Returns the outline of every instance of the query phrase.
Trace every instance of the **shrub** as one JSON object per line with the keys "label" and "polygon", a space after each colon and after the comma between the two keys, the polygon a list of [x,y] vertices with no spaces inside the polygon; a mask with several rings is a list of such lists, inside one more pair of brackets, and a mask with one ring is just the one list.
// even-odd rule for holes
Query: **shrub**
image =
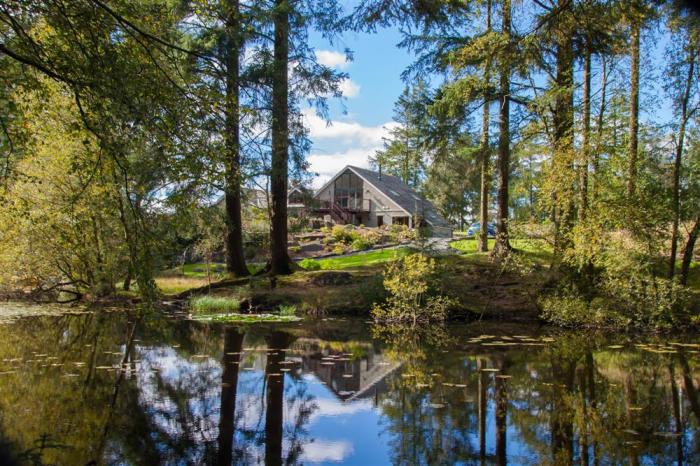
{"label": "shrub", "polygon": [[351,244],[351,248],[354,250],[363,250],[370,249],[375,243],[369,238],[364,236],[360,236],[354,240]]}
{"label": "shrub", "polygon": [[332,251],[335,255],[336,254],[340,255],[345,253],[345,247],[341,244],[339,244],[334,247],[333,247]]}
{"label": "shrub", "polygon": [[542,318],[554,324],[567,327],[602,327],[619,328],[634,327],[661,330],[669,330],[680,325],[689,324],[689,317],[682,313],[688,298],[686,290],[675,282],[636,271],[623,274],[613,274],[606,270],[599,279],[592,296],[586,297],[570,282],[563,282],[553,291],[541,297],[538,302],[542,310]]}
{"label": "shrub", "polygon": [[297,309],[298,308],[294,305],[279,305],[279,314],[282,316],[292,316],[296,315]]}
{"label": "shrub", "polygon": [[386,323],[409,323],[414,324],[432,321],[442,321],[446,318],[449,308],[453,305],[453,301],[447,297],[435,294],[435,290],[431,288],[431,284],[435,283],[438,270],[435,260],[422,254],[418,253],[403,257],[389,264],[384,273],[383,284],[390,296],[385,303],[373,307],[372,314],[375,321]]}
{"label": "shrub", "polygon": [[335,225],[332,230],[331,234],[333,238],[336,242],[346,244],[350,244],[360,236],[357,232],[353,231],[345,226],[339,225]]}
{"label": "shrub", "polygon": [[306,270],[311,271],[320,270],[321,266],[320,262],[317,261],[309,258],[305,258],[299,262],[300,267],[301,267]]}
{"label": "shrub", "polygon": [[301,246],[296,245],[298,246],[291,246],[288,248],[290,252],[294,253],[298,253],[301,252]]}
{"label": "shrub", "polygon": [[207,296],[202,296],[196,297],[190,300],[190,306],[192,310],[197,312],[208,311],[217,311],[224,312],[237,311],[240,307],[240,301],[234,298],[224,297],[218,297],[206,295]]}
{"label": "shrub", "polygon": [[389,236],[391,240],[395,242],[406,241],[412,241],[416,239],[416,232],[410,229],[408,226],[399,224],[393,224],[389,226]]}

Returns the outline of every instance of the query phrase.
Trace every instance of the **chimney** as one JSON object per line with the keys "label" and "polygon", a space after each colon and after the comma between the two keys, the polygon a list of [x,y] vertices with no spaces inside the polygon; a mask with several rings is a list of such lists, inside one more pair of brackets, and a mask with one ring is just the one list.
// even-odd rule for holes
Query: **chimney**
{"label": "chimney", "polygon": [[382,178],[382,166],[380,162],[378,165],[378,176],[381,181]]}

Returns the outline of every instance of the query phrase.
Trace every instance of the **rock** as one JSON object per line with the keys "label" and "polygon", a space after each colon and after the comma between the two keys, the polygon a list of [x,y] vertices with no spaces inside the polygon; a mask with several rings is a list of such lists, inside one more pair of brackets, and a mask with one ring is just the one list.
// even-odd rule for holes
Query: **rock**
{"label": "rock", "polygon": [[346,285],[352,283],[352,276],[349,272],[328,271],[316,274],[310,279],[311,283],[320,286],[329,286]]}
{"label": "rock", "polygon": [[303,253],[310,252],[316,252],[324,250],[324,246],[319,243],[309,243],[301,246],[301,251],[299,251]]}
{"label": "rock", "polygon": [[240,304],[240,312],[244,313],[248,313],[264,311],[273,311],[278,309],[280,305],[297,305],[300,301],[296,298],[285,296],[281,296],[266,294],[257,294],[243,299]]}

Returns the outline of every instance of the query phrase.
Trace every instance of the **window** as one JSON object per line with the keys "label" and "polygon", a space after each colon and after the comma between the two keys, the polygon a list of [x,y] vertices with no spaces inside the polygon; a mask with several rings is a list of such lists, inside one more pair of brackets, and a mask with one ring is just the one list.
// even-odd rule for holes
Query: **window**
{"label": "window", "polygon": [[361,209],[363,196],[363,184],[362,179],[358,177],[349,170],[337,177],[334,183],[335,203],[341,207],[352,210],[356,210]]}

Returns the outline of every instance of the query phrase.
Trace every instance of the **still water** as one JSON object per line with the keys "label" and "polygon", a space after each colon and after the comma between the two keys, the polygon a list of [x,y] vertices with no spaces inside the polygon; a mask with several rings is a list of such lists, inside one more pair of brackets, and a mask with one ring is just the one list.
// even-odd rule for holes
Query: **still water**
{"label": "still water", "polygon": [[698,434],[700,411],[700,338],[607,336],[495,323],[481,323],[411,331],[378,329],[361,320],[330,319],[283,325],[228,326],[152,317],[140,319],[123,312],[20,316],[0,322],[0,463],[70,465],[103,464],[157,465],[162,464],[352,464],[356,465],[491,464],[629,464],[633,465],[700,464]]}

